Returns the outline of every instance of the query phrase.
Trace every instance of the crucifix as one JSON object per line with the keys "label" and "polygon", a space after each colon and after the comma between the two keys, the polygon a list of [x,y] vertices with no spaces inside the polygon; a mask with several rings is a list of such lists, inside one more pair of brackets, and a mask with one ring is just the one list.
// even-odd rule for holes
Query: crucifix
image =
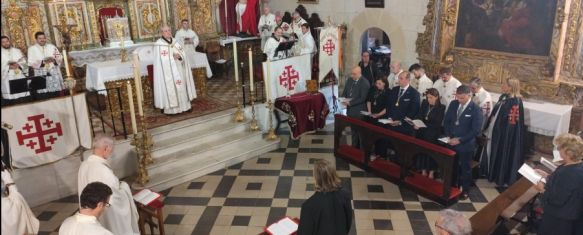
{"label": "crucifix", "polygon": [[70,46],[72,42],[71,40],[71,36],[70,34],[73,28],[77,27],[77,25],[75,24],[67,24],[67,18],[66,11],[63,17],[65,18],[61,18],[60,23],[60,24],[52,26],[54,27],[60,32],[62,40],[64,47],[67,51],[70,51]]}

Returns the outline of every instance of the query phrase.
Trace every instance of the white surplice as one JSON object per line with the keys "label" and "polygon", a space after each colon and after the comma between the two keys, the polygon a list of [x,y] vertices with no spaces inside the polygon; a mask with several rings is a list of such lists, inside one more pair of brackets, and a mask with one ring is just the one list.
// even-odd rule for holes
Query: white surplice
{"label": "white surplice", "polygon": [[285,56],[283,51],[278,52],[275,56],[275,52],[280,43],[285,41],[285,40],[282,36],[278,41],[275,37],[271,36],[273,37],[268,38],[263,49],[263,51],[267,56],[269,60],[272,60],[281,59]]}
{"label": "white surplice", "polygon": [[293,32],[292,28],[290,24],[286,22],[282,22],[279,26],[283,31],[283,35],[286,37],[290,37]]}
{"label": "white surplice", "polygon": [[481,87],[477,93],[473,94],[472,101],[477,104],[481,107],[484,118],[483,127],[485,126],[492,110],[493,106],[492,102],[492,98],[489,92],[487,91],[482,87]]}
{"label": "white surplice", "polygon": [[394,87],[399,86],[398,81],[398,75],[404,71],[402,70],[401,70],[396,73],[390,73],[387,79],[388,83],[389,89],[392,89]]}
{"label": "white surplice", "polygon": [[[59,235],[81,235],[79,234],[88,235],[113,235],[113,233],[104,228],[99,222],[95,216],[86,215],[78,213],[68,218],[64,221],[59,229]],[[106,211],[110,208],[105,208]]]}
{"label": "white surplice", "polygon": [[303,34],[303,38],[301,42],[301,46],[302,46],[301,50],[301,54],[311,54],[315,52],[316,50],[315,40],[314,39],[310,32],[308,31],[307,33]]}
{"label": "white surplice", "polygon": [[39,229],[39,222],[23,197],[19,192],[8,170],[1,171],[2,188],[7,187],[9,195],[2,195],[1,200],[1,208],[2,212],[1,221],[1,234],[37,234]]}
{"label": "white surplice", "polygon": [[[197,97],[194,83],[188,60],[182,46],[174,40],[170,43],[161,37],[154,45],[154,57],[153,70],[154,74],[153,78],[154,84],[154,104],[156,108],[163,109],[165,114],[174,114],[183,112],[189,110],[192,106],[190,102]],[[179,54],[182,60],[178,60],[173,57],[175,53]]]}
{"label": "white surplice", "polygon": [[292,20],[291,29],[292,27],[292,32],[295,33],[299,40],[301,40],[303,34],[301,28],[302,25],[307,23],[307,21],[300,17],[298,17],[298,20]]}
{"label": "white surplice", "polygon": [[260,33],[261,41],[261,48],[264,48],[265,43],[267,40],[272,34],[276,24],[275,19],[275,15],[271,13],[269,13],[266,15],[262,14],[259,20],[258,25],[258,32]]}
{"label": "white surplice", "polygon": [[[199,38],[197,34],[191,29],[185,30],[181,28],[175,33],[175,38],[180,45],[183,45],[187,60],[189,61],[191,68],[204,67],[206,68],[207,77],[210,78],[213,74],[209,64],[207,55],[205,53],[197,52],[196,48],[199,44]],[[186,39],[191,39],[188,43]]]}
{"label": "white surplice", "polygon": [[[8,48],[10,49],[1,48],[1,86],[2,98],[7,99],[15,99],[23,97],[28,95],[28,92],[24,92],[15,94],[10,94],[9,81],[15,79],[24,78],[25,76],[22,69],[26,69],[26,59],[20,49],[14,47]],[[16,69],[10,69],[9,64],[14,62],[19,64],[20,68]]]}
{"label": "white surplice", "polygon": [[421,96],[421,100],[423,100],[423,95],[427,90],[428,89],[433,87],[433,83],[431,79],[429,79],[424,73],[418,80],[416,89],[417,89]]}
{"label": "white surplice", "polygon": [[[42,76],[46,75],[46,89],[39,90],[38,92],[42,93],[60,91],[64,89],[63,79],[60,68],[63,58],[59,51],[57,47],[50,43],[46,43],[44,47],[36,44],[28,48],[28,65],[34,68],[34,76]],[[47,58],[53,58],[57,63],[42,63]]]}
{"label": "white surplice", "polygon": [[441,103],[442,104],[446,106],[446,110],[449,105],[450,102],[456,99],[456,93],[457,87],[461,86],[462,84],[456,78],[452,76],[448,81],[444,83],[443,79],[439,79],[434,82],[433,88],[437,89],[440,95],[440,99]]}
{"label": "white surplice", "polygon": [[116,235],[128,235],[139,234],[138,221],[138,212],[130,189],[127,183],[120,181],[114,173],[106,160],[96,155],[91,155],[81,164],[78,175],[78,194],[80,195],[82,191],[89,183],[96,182],[100,182],[109,186],[112,190],[112,194],[109,202],[111,206],[105,209],[99,220],[104,227]]}

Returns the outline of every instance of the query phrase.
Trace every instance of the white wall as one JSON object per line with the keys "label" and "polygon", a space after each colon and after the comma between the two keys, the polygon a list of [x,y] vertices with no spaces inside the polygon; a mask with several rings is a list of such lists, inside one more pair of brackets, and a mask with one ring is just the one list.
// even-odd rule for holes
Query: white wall
{"label": "white wall", "polygon": [[[407,67],[414,63],[418,62],[415,50],[415,42],[417,38],[417,34],[422,32],[426,29],[422,24],[422,20],[426,13],[428,0],[385,0],[385,8],[365,8],[363,0],[319,0],[319,4],[304,4],[309,14],[314,13],[318,13],[322,21],[326,22],[329,15],[335,24],[346,23],[348,27],[347,42],[347,47],[345,52],[346,64],[347,69],[356,64],[360,59],[360,38],[367,28],[372,27],[377,27],[385,31],[389,38],[392,48],[392,60],[398,60],[403,62],[403,65]],[[283,12],[288,11],[293,12],[298,5],[297,1],[287,0],[270,0],[269,3],[273,12],[279,11]]]}

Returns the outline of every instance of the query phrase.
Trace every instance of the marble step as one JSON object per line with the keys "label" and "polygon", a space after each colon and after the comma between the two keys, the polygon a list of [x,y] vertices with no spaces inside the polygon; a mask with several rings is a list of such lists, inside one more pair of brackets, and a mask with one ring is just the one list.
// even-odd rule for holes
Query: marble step
{"label": "marble step", "polygon": [[230,166],[261,155],[267,152],[275,150],[279,148],[279,141],[267,141],[261,138],[243,138],[240,142],[235,145],[225,146],[213,149],[202,154],[190,157],[191,161],[173,169],[167,169],[156,174],[150,173],[150,180],[146,185],[147,188],[157,191],[166,189],[182,183],[188,182],[218,170],[224,169]]}
{"label": "marble step", "polygon": [[164,142],[175,137],[183,135],[187,135],[190,133],[197,132],[210,126],[217,126],[225,124],[234,122],[233,114],[236,110],[234,109],[227,110],[203,116],[185,120],[170,124],[155,128],[150,130],[155,146],[161,146],[158,143]]}
{"label": "marble step", "polygon": [[249,127],[245,125],[239,125],[235,128],[229,129],[222,132],[200,138],[194,139],[179,145],[176,145],[172,148],[165,149],[166,155],[159,155],[153,154],[154,163],[147,168],[150,174],[157,174],[164,171],[180,168],[183,164],[187,164],[200,158],[213,157],[212,153],[223,148],[234,148],[245,149],[247,144],[254,141],[262,140],[262,134],[259,132],[250,132],[245,130]]}

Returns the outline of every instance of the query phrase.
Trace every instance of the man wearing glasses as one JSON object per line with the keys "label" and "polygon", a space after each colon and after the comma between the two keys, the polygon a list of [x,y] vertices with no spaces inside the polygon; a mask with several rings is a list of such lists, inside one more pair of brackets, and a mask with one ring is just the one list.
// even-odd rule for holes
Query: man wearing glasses
{"label": "man wearing glasses", "polygon": [[75,235],[79,234],[92,235],[114,235],[102,226],[97,219],[106,209],[106,207],[110,207],[109,200],[112,194],[112,191],[110,187],[100,182],[94,182],[87,185],[83,190],[80,197],[80,210],[74,215],[66,219],[61,226],[59,230],[59,235]]}
{"label": "man wearing glasses", "polygon": [[440,235],[467,235],[471,234],[472,230],[470,222],[463,214],[457,211],[450,209],[446,209],[439,212],[439,216],[435,222],[435,234]]}

